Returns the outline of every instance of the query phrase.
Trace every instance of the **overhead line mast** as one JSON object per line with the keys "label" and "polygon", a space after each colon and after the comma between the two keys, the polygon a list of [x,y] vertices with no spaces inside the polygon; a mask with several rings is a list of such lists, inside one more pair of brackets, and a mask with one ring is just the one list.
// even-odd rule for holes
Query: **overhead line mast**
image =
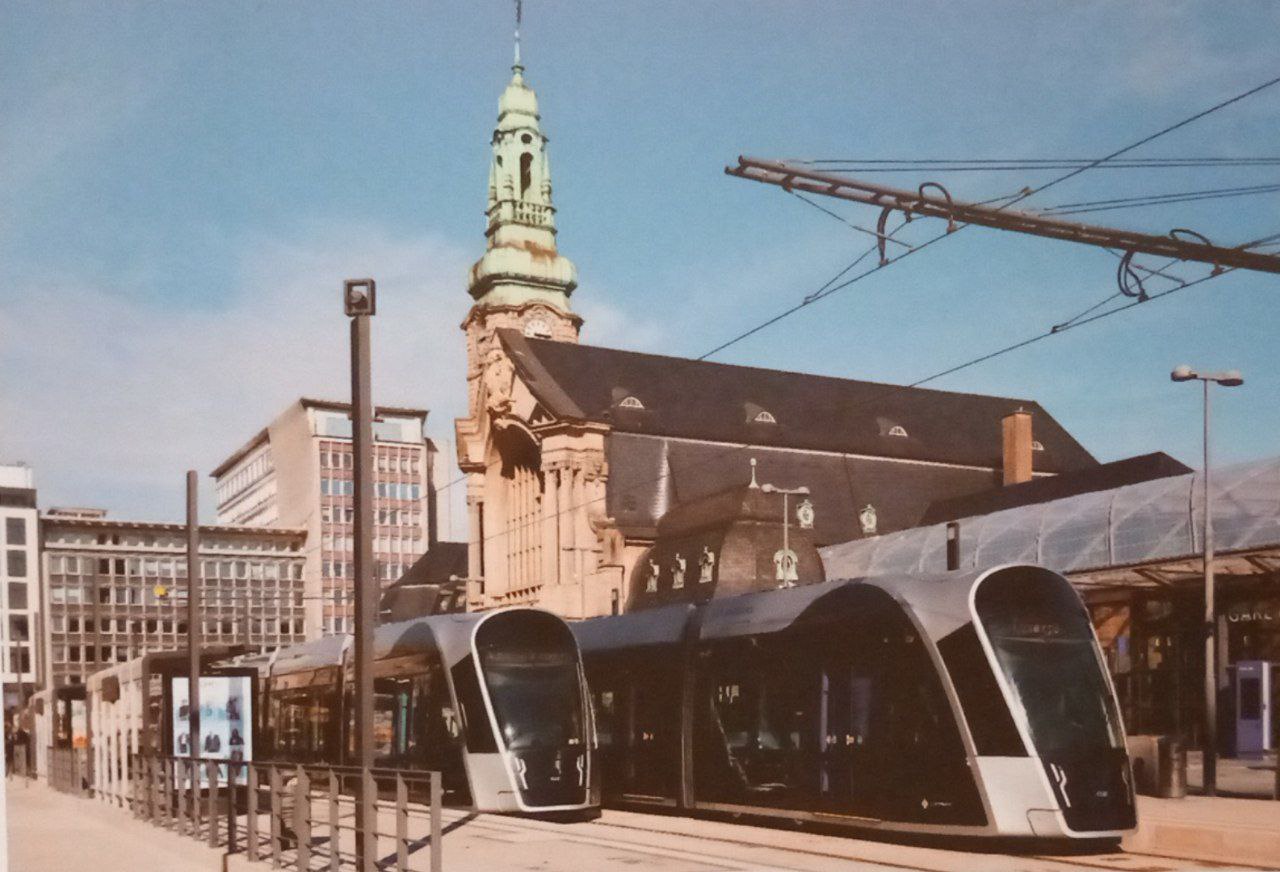
{"label": "overhead line mast", "polygon": [[1163,236],[1066,221],[1054,217],[996,206],[954,200],[946,189],[936,182],[927,182],[912,191],[824,172],[792,163],[739,156],[738,165],[724,168],[727,175],[778,186],[788,191],[797,190],[878,207],[882,210],[877,233],[882,261],[886,260],[884,225],[889,214],[901,211],[908,220],[915,216],[947,219],[949,232],[959,224],[972,224],[1107,248],[1121,249],[1130,254],[1143,253],[1209,264],[1218,270],[1228,267],[1280,274],[1280,256],[1240,248],[1228,248],[1212,244],[1206,237],[1194,231],[1178,228]]}

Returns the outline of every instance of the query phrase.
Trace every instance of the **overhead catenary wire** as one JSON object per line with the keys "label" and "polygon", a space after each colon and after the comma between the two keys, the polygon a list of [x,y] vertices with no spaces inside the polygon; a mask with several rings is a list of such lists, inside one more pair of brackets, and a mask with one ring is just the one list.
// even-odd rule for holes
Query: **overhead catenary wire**
{"label": "overhead catenary wire", "polygon": [[[1102,157],[1087,162],[1039,186],[1025,188],[1017,195],[997,208],[1002,210],[1071,179],[1209,115],[1280,83],[1280,77],[1275,77],[1180,120]],[[953,235],[971,225],[962,223],[953,230],[944,231],[896,257],[889,258],[841,283],[826,288],[805,298],[800,302],[723,343],[697,358],[703,360],[781,321],[800,310],[854,284],[888,266],[925,250],[943,238]]]}

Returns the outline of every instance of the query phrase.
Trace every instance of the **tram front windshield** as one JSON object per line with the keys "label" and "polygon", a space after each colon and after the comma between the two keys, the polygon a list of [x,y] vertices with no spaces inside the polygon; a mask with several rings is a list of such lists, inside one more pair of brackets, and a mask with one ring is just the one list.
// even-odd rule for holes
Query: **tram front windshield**
{"label": "tram front windshield", "polygon": [[1043,754],[1121,748],[1124,742],[1115,703],[1096,648],[1087,612],[1069,583],[1051,571],[1035,568],[1017,568],[991,575],[981,583],[974,599],[977,611],[1008,684],[1025,713],[1037,752]]}
{"label": "tram front windshield", "polygon": [[583,704],[577,655],[571,636],[566,639],[549,627],[553,632],[534,634],[487,635],[493,642],[479,645],[481,667],[506,748],[515,751],[559,748],[583,744]]}

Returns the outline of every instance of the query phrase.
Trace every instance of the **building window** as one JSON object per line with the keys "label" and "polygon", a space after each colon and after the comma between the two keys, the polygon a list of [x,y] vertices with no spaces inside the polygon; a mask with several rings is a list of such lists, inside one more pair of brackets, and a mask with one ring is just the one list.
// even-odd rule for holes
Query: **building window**
{"label": "building window", "polygon": [[26,545],[26,524],[22,518],[12,518],[6,518],[6,538],[9,545]]}
{"label": "building window", "polygon": [[754,423],[777,424],[775,417],[771,413],[766,410],[761,410],[752,419]]}
{"label": "building window", "polygon": [[887,435],[892,437],[907,438],[908,434],[904,427],[900,425],[894,425],[887,430]]}
{"label": "building window", "polygon": [[1045,449],[1042,443],[1037,440],[1033,440],[1031,444],[1031,451],[1044,451]]}
{"label": "building window", "polygon": [[12,577],[23,578],[27,576],[27,553],[23,550],[14,549],[8,550],[6,559],[8,575]]}
{"label": "building window", "polygon": [[7,607],[12,610],[24,610],[28,608],[27,595],[27,585],[23,582],[10,582],[8,585],[8,600]]}
{"label": "building window", "polygon": [[634,396],[627,396],[619,402],[619,407],[629,409],[642,410],[646,407],[639,399]]}

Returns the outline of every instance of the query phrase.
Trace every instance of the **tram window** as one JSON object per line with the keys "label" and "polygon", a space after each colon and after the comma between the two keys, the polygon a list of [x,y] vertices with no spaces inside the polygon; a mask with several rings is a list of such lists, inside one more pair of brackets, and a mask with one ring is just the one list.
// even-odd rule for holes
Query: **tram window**
{"label": "tram window", "polygon": [[993,756],[1026,756],[1026,749],[1009,712],[1008,706],[974,626],[970,623],[941,639],[937,646],[956,691],[978,755]]}
{"label": "tram window", "polygon": [[598,744],[602,747],[611,747],[614,742],[614,726],[617,716],[615,690],[601,690],[594,696]]}
{"label": "tram window", "polygon": [[1069,583],[1048,570],[1026,568],[995,573],[983,581],[975,593],[975,606],[1012,693],[1023,710],[1037,751],[1041,754],[1057,751],[1123,747],[1122,736],[1114,701],[1103,671],[1104,665],[1098,653],[1088,615]]}
{"label": "tram window", "polygon": [[465,733],[467,750],[473,753],[493,753],[497,751],[496,739],[491,728],[472,656],[470,654],[451,668],[454,686],[461,709],[461,716]]}

